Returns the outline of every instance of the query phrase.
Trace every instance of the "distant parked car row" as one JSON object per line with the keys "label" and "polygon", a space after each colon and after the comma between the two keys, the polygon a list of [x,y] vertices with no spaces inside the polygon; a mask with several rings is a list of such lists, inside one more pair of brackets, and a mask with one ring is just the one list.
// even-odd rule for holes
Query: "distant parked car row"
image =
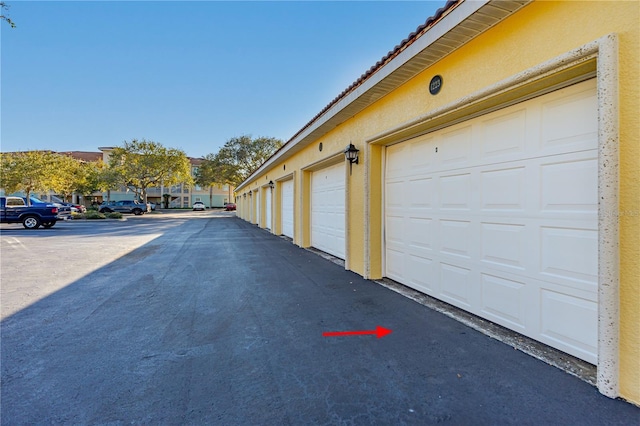
{"label": "distant parked car row", "polygon": [[[197,201],[193,203],[192,207],[193,211],[203,211],[207,208],[204,203],[200,201]],[[225,203],[224,208],[227,211],[232,211],[236,210],[236,204],[232,203]]]}
{"label": "distant parked car row", "polygon": [[[71,219],[71,212],[85,213],[87,210],[85,206],[79,204],[62,202],[52,202],[48,203],[34,197],[30,197],[28,206],[26,197],[13,197],[1,197],[0,204],[0,211],[2,215],[2,223],[23,223],[24,228],[35,229],[42,225],[46,228],[52,227],[57,221]],[[124,213],[131,213],[137,215],[141,215],[153,210],[156,204],[150,203],[145,204],[134,200],[121,200],[119,201],[105,201],[98,205],[98,212],[103,213],[117,212]],[[197,201],[192,204],[193,211],[205,211],[207,207],[202,201]],[[236,203],[225,203],[224,209],[230,212],[236,210]]]}
{"label": "distant parked car row", "polygon": [[[147,203],[146,208],[144,204],[134,200],[122,200],[118,201],[103,201],[98,207],[98,211],[101,213],[117,212],[126,213],[131,213],[139,215],[155,210],[157,204],[153,203]],[[201,201],[195,201],[192,206],[192,211],[205,211],[207,208],[205,204]],[[225,203],[224,209],[228,211],[232,211],[236,210],[236,204],[232,203]]]}

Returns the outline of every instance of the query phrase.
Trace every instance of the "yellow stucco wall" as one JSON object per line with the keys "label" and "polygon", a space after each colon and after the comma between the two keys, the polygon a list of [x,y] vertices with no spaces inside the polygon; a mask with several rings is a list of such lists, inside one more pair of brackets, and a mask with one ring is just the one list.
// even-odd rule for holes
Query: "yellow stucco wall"
{"label": "yellow stucco wall", "polygon": [[[620,197],[618,209],[611,207],[619,216],[620,238],[620,395],[630,401],[640,405],[640,118],[640,1],[568,1],[556,2],[538,1],[529,5],[456,51],[362,112],[337,127],[293,157],[275,165],[240,191],[254,190],[272,180],[277,183],[295,171],[295,243],[302,246],[309,245],[308,212],[301,211],[309,197],[309,172],[302,169],[343,150],[350,141],[360,148],[360,162],[347,177],[349,192],[347,220],[348,268],[369,278],[379,278],[382,273],[382,168],[383,148],[375,145],[365,146],[364,141],[379,133],[489,86],[611,33],[618,34],[619,48]],[[442,75],[445,83],[439,96],[431,96],[428,91],[429,80],[436,74]],[[365,205],[365,178],[369,184],[370,193]],[[369,227],[364,226],[368,210]],[[368,270],[366,259],[367,249],[370,261]],[[322,141],[323,151],[317,148]]]}

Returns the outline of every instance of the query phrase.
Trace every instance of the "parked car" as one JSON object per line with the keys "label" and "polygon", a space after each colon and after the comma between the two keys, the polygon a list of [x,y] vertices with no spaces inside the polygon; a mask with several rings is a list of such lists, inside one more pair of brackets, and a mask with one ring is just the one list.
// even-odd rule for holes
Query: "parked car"
{"label": "parked car", "polygon": [[235,211],[236,209],[236,204],[232,203],[227,203],[225,206],[225,210],[228,211]]}
{"label": "parked car", "polygon": [[58,206],[64,206],[69,208],[70,212],[81,213],[85,213],[87,209],[84,205],[74,203],[70,203],[66,202],[58,197],[54,195],[53,194],[50,198],[52,203]]}
{"label": "parked car", "polygon": [[198,201],[193,203],[193,211],[202,210],[203,212],[206,208],[205,204],[202,202]]}
{"label": "parked car", "polygon": [[151,211],[155,211],[157,206],[156,203],[150,202],[148,203],[149,207],[150,205]]}
{"label": "parked car", "polygon": [[122,213],[132,213],[136,215],[141,215],[151,210],[150,206],[140,203],[135,200],[121,200],[119,201],[106,201],[102,203],[99,207],[98,211],[101,213],[119,212]]}
{"label": "parked car", "polygon": [[30,197],[30,205],[27,205],[27,201],[26,197],[20,197],[11,196],[7,197],[0,197],[0,222],[5,223],[22,223],[25,229],[38,229],[41,225],[47,228],[54,226],[57,221],[64,220],[70,216],[70,211],[65,215],[61,215],[58,207],[53,203],[46,203],[34,197]]}
{"label": "parked car", "polygon": [[87,210],[85,206],[80,204],[68,203],[58,203],[64,206],[70,207],[72,214],[73,212],[78,213],[85,213]]}

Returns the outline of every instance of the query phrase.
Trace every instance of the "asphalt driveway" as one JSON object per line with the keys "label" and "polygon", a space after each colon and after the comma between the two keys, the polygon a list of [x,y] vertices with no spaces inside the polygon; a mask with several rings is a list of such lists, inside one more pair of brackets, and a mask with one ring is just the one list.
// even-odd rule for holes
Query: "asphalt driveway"
{"label": "asphalt driveway", "polygon": [[[601,396],[595,387],[375,283],[367,281],[333,263],[230,215],[204,215],[156,231],[141,246],[4,318],[1,325],[2,363],[1,424],[218,424],[222,425],[331,424],[494,424],[631,425],[640,423],[640,408]],[[378,325],[394,330],[381,340],[372,335],[323,337],[323,331],[372,330]],[[105,231],[90,236],[93,244],[105,244],[117,237]],[[130,232],[157,219],[150,217],[127,223]],[[76,224],[61,224],[60,232],[73,236],[79,229]],[[1,271],[2,285],[15,278]]]}

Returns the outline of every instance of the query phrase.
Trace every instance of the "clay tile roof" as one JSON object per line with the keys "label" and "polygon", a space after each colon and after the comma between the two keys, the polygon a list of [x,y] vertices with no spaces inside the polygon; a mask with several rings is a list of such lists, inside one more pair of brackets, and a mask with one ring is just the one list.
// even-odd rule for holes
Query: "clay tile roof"
{"label": "clay tile roof", "polygon": [[58,154],[65,155],[81,161],[89,162],[93,162],[98,161],[103,159],[103,152],[96,152],[74,151],[69,151],[67,152],[58,152]]}

